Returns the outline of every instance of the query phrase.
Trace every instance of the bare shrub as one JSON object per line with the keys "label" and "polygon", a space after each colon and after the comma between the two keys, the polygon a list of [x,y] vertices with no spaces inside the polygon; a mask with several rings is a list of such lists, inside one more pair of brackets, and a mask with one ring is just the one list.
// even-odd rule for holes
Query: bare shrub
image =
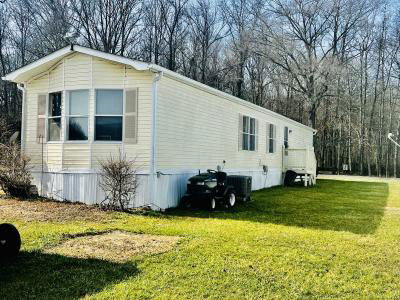
{"label": "bare shrub", "polygon": [[12,134],[12,127],[4,118],[0,117],[0,144],[5,144],[8,140]]}
{"label": "bare shrub", "polygon": [[28,165],[30,159],[22,153],[19,144],[15,143],[9,144],[0,144],[0,186],[3,191],[10,196],[21,197],[27,197],[30,195],[31,179],[32,179],[30,169]]}
{"label": "bare shrub", "polygon": [[125,211],[130,207],[134,200],[138,186],[137,173],[137,168],[135,164],[135,160],[131,160],[127,159],[126,155],[121,153],[116,157],[111,156],[105,161],[100,163],[101,169],[100,186],[105,193],[105,199],[100,202],[100,207],[104,209]]}

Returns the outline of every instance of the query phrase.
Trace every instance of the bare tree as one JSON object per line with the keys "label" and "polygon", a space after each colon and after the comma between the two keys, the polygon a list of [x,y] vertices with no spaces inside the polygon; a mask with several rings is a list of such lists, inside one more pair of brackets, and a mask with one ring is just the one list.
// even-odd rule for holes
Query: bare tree
{"label": "bare tree", "polygon": [[208,80],[208,76],[211,72],[211,57],[218,49],[217,43],[223,39],[226,35],[223,20],[219,14],[217,8],[212,6],[209,0],[197,0],[189,9],[188,17],[189,15],[190,32],[189,37],[191,44],[192,51],[188,60],[191,70],[186,73],[194,79],[198,79],[201,83],[212,83]]}
{"label": "bare tree", "polygon": [[181,46],[184,44],[183,42],[187,32],[186,28],[187,20],[187,6],[188,0],[160,0],[161,16],[161,20],[165,25],[164,39],[166,43],[166,51],[165,55],[166,61],[166,65],[171,71],[176,71],[178,67],[177,64],[177,56]]}
{"label": "bare tree", "polygon": [[74,19],[73,25],[76,31],[77,36],[81,38],[85,44],[92,48],[104,51],[109,53],[122,55],[126,54],[131,43],[138,29],[138,24],[140,20],[142,12],[141,2],[137,0],[70,0]]}
{"label": "bare tree", "polygon": [[21,152],[20,147],[18,143],[4,143],[0,145],[0,188],[8,195],[18,197],[26,197],[30,196],[31,178],[32,180],[29,164],[29,158]]}
{"label": "bare tree", "polygon": [[254,23],[252,19],[252,15],[250,12],[250,6],[251,4],[249,0],[230,0],[228,1],[222,1],[220,5],[229,34],[229,40],[230,44],[229,46],[231,55],[229,61],[230,66],[233,71],[232,80],[233,84],[232,89],[233,94],[240,98],[245,98],[245,69],[248,58],[249,58],[251,40],[251,34]]}
{"label": "bare tree", "polygon": [[161,2],[160,0],[149,0],[144,4],[143,13],[143,27],[140,52],[141,51],[140,55],[145,61],[152,62],[158,65],[162,60],[162,56],[165,52],[166,42],[165,44],[164,38],[166,27],[165,23],[160,21],[162,18],[162,14],[163,12]]}

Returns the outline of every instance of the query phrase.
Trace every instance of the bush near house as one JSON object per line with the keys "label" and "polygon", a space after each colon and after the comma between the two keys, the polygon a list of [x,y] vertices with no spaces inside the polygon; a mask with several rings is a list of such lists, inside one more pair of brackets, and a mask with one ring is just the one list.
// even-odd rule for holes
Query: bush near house
{"label": "bush near house", "polygon": [[6,144],[11,136],[12,134],[12,126],[7,122],[5,118],[1,117],[0,118],[0,144]]}
{"label": "bush near house", "polygon": [[29,157],[21,153],[20,145],[17,143],[9,140],[13,133],[13,127],[4,117],[0,117],[0,189],[7,194],[11,196],[22,197],[28,197],[31,185],[31,174],[28,165],[29,161]]}
{"label": "bush near house", "polygon": [[101,169],[100,185],[105,194],[105,199],[99,203],[100,207],[104,209],[125,211],[132,206],[138,186],[137,173],[137,168],[134,160],[130,160],[125,156],[127,155],[120,152],[117,157],[110,155],[108,159],[100,162]]}
{"label": "bush near house", "polygon": [[21,197],[25,198],[30,196],[31,182],[32,177],[31,176],[30,168],[28,165],[30,159],[22,153],[19,144],[15,143],[10,143],[8,144],[0,144],[0,188],[8,195],[17,197]]}

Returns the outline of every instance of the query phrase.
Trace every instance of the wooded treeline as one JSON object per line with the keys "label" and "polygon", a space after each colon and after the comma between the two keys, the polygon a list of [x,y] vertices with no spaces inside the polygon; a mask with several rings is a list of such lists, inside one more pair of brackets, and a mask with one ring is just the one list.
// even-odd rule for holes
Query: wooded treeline
{"label": "wooded treeline", "polygon": [[[0,76],[73,42],[108,52],[158,64],[209,85],[312,126],[318,130],[315,141],[315,146],[320,167],[342,169],[342,164],[348,164],[353,173],[386,176],[400,176],[398,149],[386,138],[389,132],[400,135],[400,14],[398,2],[379,0],[227,0],[223,1],[195,0],[1,0],[0,5]],[[21,109],[21,96],[15,85],[0,81],[0,114],[17,128]]]}

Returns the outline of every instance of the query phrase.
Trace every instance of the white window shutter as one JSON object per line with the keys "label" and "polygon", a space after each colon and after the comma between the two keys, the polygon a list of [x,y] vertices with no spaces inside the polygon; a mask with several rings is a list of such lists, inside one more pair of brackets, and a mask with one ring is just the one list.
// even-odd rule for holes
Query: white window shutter
{"label": "white window shutter", "polygon": [[243,115],[241,114],[239,114],[238,136],[238,149],[240,152],[243,148]]}
{"label": "white window shutter", "polygon": [[38,94],[37,103],[37,128],[36,137],[37,143],[42,143],[46,141],[46,121],[47,101],[48,95],[46,94]]}
{"label": "white window shutter", "polygon": [[138,139],[138,89],[126,89],[125,92],[125,103],[124,108],[125,106],[124,119],[124,142],[128,144],[136,144]]}

